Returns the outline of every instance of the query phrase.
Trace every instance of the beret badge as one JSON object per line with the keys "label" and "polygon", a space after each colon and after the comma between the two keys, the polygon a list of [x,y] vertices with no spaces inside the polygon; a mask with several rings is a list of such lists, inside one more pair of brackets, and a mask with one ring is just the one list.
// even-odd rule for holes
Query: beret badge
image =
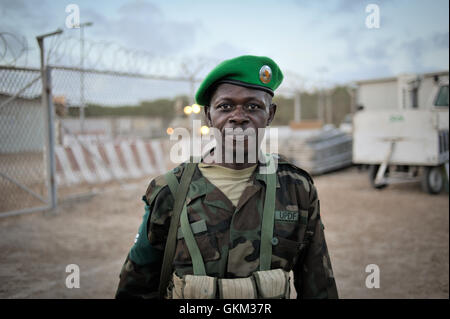
{"label": "beret badge", "polygon": [[267,65],[263,65],[265,66],[262,66],[259,72],[259,78],[262,83],[266,84],[270,82],[272,76],[272,72],[271,68]]}

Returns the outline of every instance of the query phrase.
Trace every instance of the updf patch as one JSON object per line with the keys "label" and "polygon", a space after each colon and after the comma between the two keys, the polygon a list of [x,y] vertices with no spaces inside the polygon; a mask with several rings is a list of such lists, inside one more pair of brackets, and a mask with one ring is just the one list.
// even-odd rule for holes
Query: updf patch
{"label": "updf patch", "polygon": [[278,221],[293,222],[297,222],[299,217],[299,213],[298,212],[290,211],[275,211],[275,220]]}

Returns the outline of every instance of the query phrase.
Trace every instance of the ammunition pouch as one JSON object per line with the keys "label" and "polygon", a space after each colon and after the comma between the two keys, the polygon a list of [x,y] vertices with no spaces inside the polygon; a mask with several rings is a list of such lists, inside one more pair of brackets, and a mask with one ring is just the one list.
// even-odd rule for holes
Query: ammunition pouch
{"label": "ammunition pouch", "polygon": [[172,299],[212,299],[216,298],[225,299],[290,299],[290,274],[282,269],[272,269],[274,270],[257,271],[250,276],[245,278],[225,279],[221,279],[214,277],[199,275],[186,275],[180,278],[173,272],[172,281],[167,290],[167,298]]}
{"label": "ammunition pouch", "polygon": [[260,299],[290,299],[290,278],[289,273],[280,268],[272,270],[258,271],[252,274],[258,288],[258,295]]}
{"label": "ammunition pouch", "polygon": [[208,276],[186,275],[181,278],[174,273],[173,272],[172,280],[172,284],[169,284],[168,290],[167,294],[169,299],[214,299],[216,296],[217,278]]}

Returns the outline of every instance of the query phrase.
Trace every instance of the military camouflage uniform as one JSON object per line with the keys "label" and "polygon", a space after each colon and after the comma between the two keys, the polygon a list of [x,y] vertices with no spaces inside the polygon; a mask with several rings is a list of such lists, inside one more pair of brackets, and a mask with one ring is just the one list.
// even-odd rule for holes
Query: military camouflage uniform
{"label": "military camouflage uniform", "polygon": [[[244,191],[235,208],[231,202],[222,192],[201,174],[200,170],[196,167],[186,198],[187,209],[190,223],[205,264],[207,275],[222,278],[237,278],[248,277],[259,268],[261,224],[265,194],[264,176],[256,169],[250,178],[250,184]],[[304,171],[279,157],[278,161],[275,212],[274,235],[272,253],[271,268],[282,268],[287,271],[293,270],[297,298],[338,298],[335,281],[324,235],[324,228],[320,216],[320,207],[316,189],[310,176]],[[164,249],[169,227],[174,200],[163,175],[151,181],[144,198],[146,210],[137,240],[127,257],[121,272],[116,298],[157,298]],[[179,231],[173,265],[177,275],[193,274],[192,264],[187,247]],[[174,169],[175,174],[180,181],[184,163]]]}

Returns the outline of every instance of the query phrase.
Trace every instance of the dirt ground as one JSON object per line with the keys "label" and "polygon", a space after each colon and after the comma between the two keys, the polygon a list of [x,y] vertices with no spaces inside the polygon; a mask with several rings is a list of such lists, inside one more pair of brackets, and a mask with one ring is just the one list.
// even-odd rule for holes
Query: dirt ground
{"label": "dirt ground", "polygon": [[[391,186],[381,191],[370,188],[366,172],[359,172],[354,166],[341,171],[315,177],[321,203],[321,210],[329,250],[339,293],[341,298],[449,298],[449,197],[447,193],[434,196],[423,193],[417,183]],[[140,199],[150,179],[120,185],[108,185],[100,194],[63,203],[56,212],[44,212],[12,217],[0,218],[0,298],[113,298],[118,283],[120,268],[132,244],[144,212],[143,205]],[[380,288],[366,289],[366,267],[369,263],[378,265],[380,272]],[[65,284],[67,275],[66,266],[70,264],[78,264],[80,271],[80,288],[68,289]]]}

